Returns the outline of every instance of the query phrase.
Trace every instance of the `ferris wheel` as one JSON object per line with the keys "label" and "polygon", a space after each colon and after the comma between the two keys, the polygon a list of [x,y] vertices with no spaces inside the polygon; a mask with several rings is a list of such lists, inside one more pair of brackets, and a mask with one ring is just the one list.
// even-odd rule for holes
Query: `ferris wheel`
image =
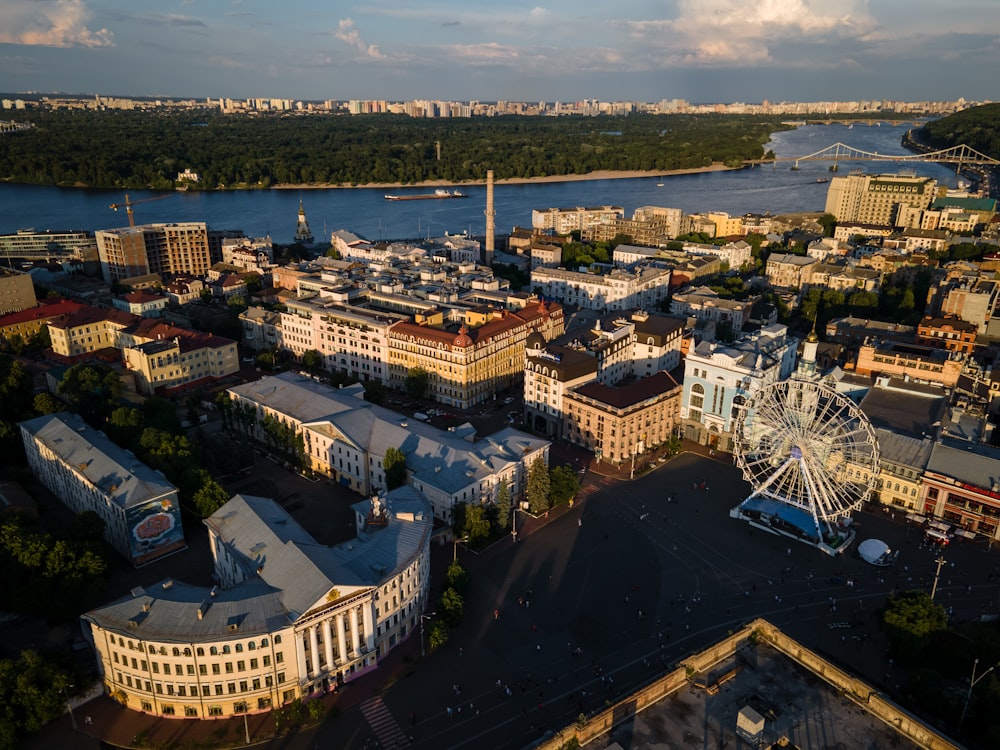
{"label": "ferris wheel", "polygon": [[782,519],[791,527],[798,525],[803,535],[820,543],[834,535],[836,526],[869,497],[877,480],[879,461],[877,438],[869,419],[850,399],[817,381],[791,379],[764,386],[745,403],[735,428],[734,457],[744,476],[753,486],[753,492],[736,510],[766,513],[771,517]]}

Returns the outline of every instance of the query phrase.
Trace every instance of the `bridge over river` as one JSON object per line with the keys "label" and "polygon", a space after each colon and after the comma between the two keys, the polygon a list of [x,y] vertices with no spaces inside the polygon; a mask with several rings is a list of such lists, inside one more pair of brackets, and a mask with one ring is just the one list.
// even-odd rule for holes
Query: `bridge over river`
{"label": "bridge over river", "polygon": [[838,142],[813,153],[801,156],[789,156],[763,160],[747,160],[747,164],[753,166],[761,164],[784,162],[793,162],[792,169],[798,169],[800,162],[811,161],[833,161],[832,171],[836,171],[838,161],[889,161],[902,164],[924,162],[956,164],[956,172],[967,166],[993,166],[1000,165],[1000,161],[979,152],[964,144],[949,148],[915,154],[888,154],[866,151]]}

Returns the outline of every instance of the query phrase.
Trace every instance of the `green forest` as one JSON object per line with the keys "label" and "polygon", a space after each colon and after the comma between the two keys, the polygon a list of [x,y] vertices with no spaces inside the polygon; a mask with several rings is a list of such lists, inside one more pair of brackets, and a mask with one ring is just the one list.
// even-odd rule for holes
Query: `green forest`
{"label": "green forest", "polygon": [[772,132],[789,128],[776,117],[732,115],[634,115],[618,117],[533,117],[511,116],[476,119],[419,119],[397,115],[231,117],[208,111],[158,112],[56,110],[13,112],[10,116],[35,123],[32,129],[0,137],[0,180],[21,183],[87,187],[173,189],[178,172],[188,168],[200,174],[199,189],[264,188],[278,185],[399,183],[483,181],[489,168],[500,179],[588,173],[599,170],[666,170],[706,167],[717,161],[733,166],[764,156],[763,146]]}
{"label": "green forest", "polygon": [[946,148],[964,143],[974,149],[993,158],[1000,158],[1000,104],[989,104],[971,108],[928,123],[920,130],[919,134],[922,141],[937,148]]}

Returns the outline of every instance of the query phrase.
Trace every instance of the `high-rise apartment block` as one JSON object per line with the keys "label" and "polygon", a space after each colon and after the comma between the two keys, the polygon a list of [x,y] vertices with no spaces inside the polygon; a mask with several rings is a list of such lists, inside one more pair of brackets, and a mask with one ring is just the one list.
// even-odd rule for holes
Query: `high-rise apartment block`
{"label": "high-rise apartment block", "polygon": [[874,225],[921,226],[921,212],[929,208],[937,193],[937,183],[935,179],[908,174],[888,174],[882,175],[852,174],[845,177],[836,177],[831,180],[824,211],[835,216],[838,222],[855,222]]}
{"label": "high-rise apartment block", "polygon": [[156,224],[105,230],[95,232],[102,272],[106,280],[113,281],[153,273],[169,275],[180,274],[203,275],[207,273],[212,264],[209,246],[207,225],[202,221],[181,223]]}

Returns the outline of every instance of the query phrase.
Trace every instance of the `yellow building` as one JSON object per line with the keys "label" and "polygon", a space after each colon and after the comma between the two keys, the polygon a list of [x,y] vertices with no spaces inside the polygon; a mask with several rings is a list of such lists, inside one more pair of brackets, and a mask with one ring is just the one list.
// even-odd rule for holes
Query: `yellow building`
{"label": "yellow building", "polygon": [[598,458],[617,464],[634,459],[650,449],[665,443],[679,426],[682,388],[667,372],[660,372],[622,386],[610,386],[594,381],[567,391],[563,397],[563,435],[568,441],[593,451]]}
{"label": "yellow building", "polygon": [[493,311],[488,321],[473,329],[464,324],[456,331],[405,322],[395,323],[388,330],[389,385],[403,390],[410,371],[416,367],[429,375],[427,395],[437,401],[464,409],[491,398],[496,392],[510,387],[521,380],[524,370],[525,341],[530,333],[538,331],[547,341],[562,334],[564,329],[562,307],[541,301],[516,312]]}
{"label": "yellow building", "polygon": [[884,375],[912,380],[925,383],[935,383],[951,388],[955,387],[962,371],[964,355],[935,348],[917,345],[885,341],[863,344],[859,349],[855,369],[858,375]]}

